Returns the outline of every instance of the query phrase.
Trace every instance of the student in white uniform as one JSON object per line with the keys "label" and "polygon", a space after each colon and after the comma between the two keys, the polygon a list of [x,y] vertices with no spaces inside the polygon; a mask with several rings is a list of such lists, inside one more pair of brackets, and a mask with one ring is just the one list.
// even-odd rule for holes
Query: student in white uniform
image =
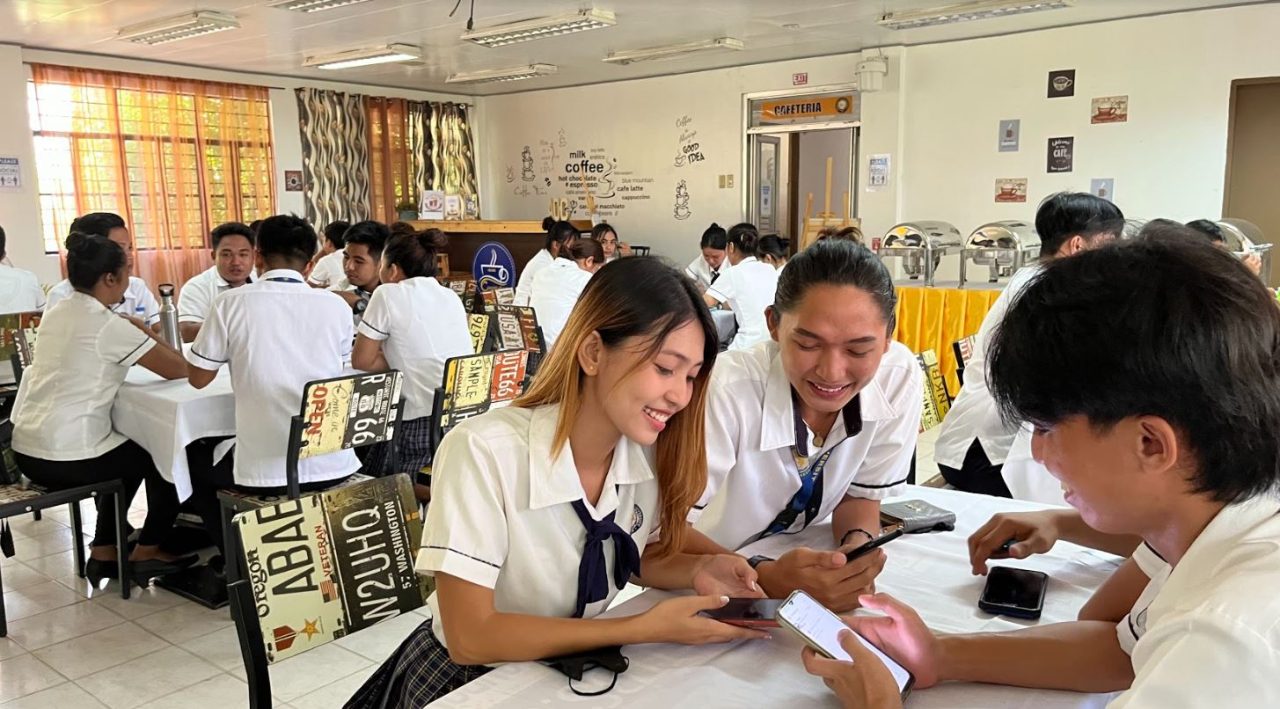
{"label": "student in white uniform", "polygon": [[580,239],[574,243],[548,266],[540,271],[535,278],[530,305],[534,308],[546,345],[546,351],[549,352],[565,326],[571,313],[592,275],[604,265],[605,256],[601,243],[592,239]]}
{"label": "student in white uniform", "polygon": [[1011,304],[1046,263],[1104,245],[1118,237],[1124,228],[1124,218],[1119,208],[1109,201],[1090,194],[1062,192],[1049,196],[1039,206],[1034,224],[1042,242],[1039,261],[1023,268],[1015,274],[988,311],[977,334],[960,393],[942,422],[935,446],[935,459],[942,475],[951,486],[965,491],[1007,497],[1011,495],[1001,476],[1001,469],[1017,431],[1017,424],[1002,421],[987,387],[987,345]]}
{"label": "student in white uniform", "polygon": [[[432,414],[436,390],[442,383],[446,359],[474,353],[466,315],[460,300],[453,291],[436,280],[436,255],[445,243],[445,234],[436,228],[419,233],[394,235],[383,250],[380,279],[382,284],[373,294],[359,326],[352,358],[353,367],[367,371],[400,370],[404,376],[402,419],[393,444],[379,444],[372,446],[363,467],[365,473],[380,476],[407,471],[412,479],[430,464]],[[399,464],[393,467],[392,445],[396,448]],[[418,489],[419,498],[427,497],[428,490]]]}
{"label": "student in white uniform", "polygon": [[[235,401],[236,439],[233,454],[226,455],[211,470],[193,474],[193,501],[213,539],[222,545],[217,489],[230,487],[257,494],[283,493],[286,483],[285,466],[290,420],[301,411],[303,388],[307,382],[342,376],[349,362],[354,335],[350,309],[332,292],[308,288],[301,272],[311,260],[317,245],[315,232],[302,218],[281,214],[264,220],[257,236],[257,265],[261,279],[217,296],[210,315],[188,353],[190,383],[199,390],[212,382],[221,366],[229,365]],[[322,490],[344,480],[358,469],[359,463],[351,449],[337,453],[300,460],[298,468],[302,491]]]}
{"label": "student in white uniform", "polygon": [[737,331],[728,349],[732,351],[746,350],[770,339],[770,331],[765,319],[765,309],[774,304],[774,293],[777,286],[778,272],[774,267],[757,259],[758,233],[753,225],[744,223],[736,225],[729,230],[727,238],[727,257],[733,268],[707,289],[703,297],[709,307],[726,306],[733,311],[737,324]]}
{"label": "student in white uniform", "polygon": [[787,247],[779,236],[775,234],[762,236],[758,244],[759,259],[780,271],[785,266],[789,258],[789,253]]}
{"label": "student in white uniform", "polygon": [[615,228],[607,223],[601,223],[594,226],[591,233],[591,238],[599,243],[603,247],[604,257],[600,265],[617,260],[619,258],[632,255],[631,246],[625,242],[620,242]]}
{"label": "student in white uniform", "polygon": [[183,286],[178,296],[179,325],[183,342],[193,342],[208,315],[217,295],[250,282],[254,275],[254,233],[248,225],[236,222],[228,222],[215,227],[210,234],[214,265],[189,280]]}
{"label": "student in white uniform", "polygon": [[[15,313],[41,311],[45,308],[45,295],[34,273],[14,267],[8,263],[0,263],[0,313]],[[3,227],[0,227],[0,261],[7,261],[6,236]]]}
{"label": "student in white uniform", "polygon": [[552,261],[566,251],[579,238],[579,231],[568,221],[556,221],[550,217],[543,219],[542,226],[547,233],[544,247],[527,263],[520,274],[516,289],[514,305],[525,306],[530,305],[534,278],[540,270],[550,265]]}
{"label": "student in white uniform", "polygon": [[726,353],[713,374],[707,412],[708,487],[689,519],[721,549],[736,550],[763,537],[797,532],[831,516],[833,540],[828,549],[795,549],[775,560],[755,556],[751,560],[769,597],[781,598],[800,587],[830,607],[844,611],[856,606],[858,595],[870,589],[886,558],[879,550],[849,564],[836,550],[854,549],[880,533],[879,500],[900,492],[907,479],[921,416],[923,375],[911,351],[894,339],[896,295],[888,269],[869,249],[849,241],[829,241],[816,244],[796,255],[784,270],[768,314],[770,340],[750,350]]}
{"label": "student in white uniform", "polygon": [[716,223],[712,223],[702,235],[700,243],[701,255],[694,259],[686,269],[687,275],[694,280],[699,287],[700,292],[704,291],[732,268],[726,257],[727,243],[727,232]]}
{"label": "student in white uniform", "polygon": [[[741,556],[682,554],[684,539],[697,535],[684,521],[705,480],[703,419],[708,377],[717,352],[715,327],[691,282],[656,259],[635,256],[605,266],[589,284],[556,348],[550,353],[529,390],[512,405],[466,420],[446,436],[435,460],[433,494],[417,568],[436,577],[437,590],[429,602],[433,614],[348,702],[347,707],[373,706],[389,690],[386,706],[420,707],[487,672],[490,665],[547,658],[611,646],[661,642],[699,644],[764,636],[761,632],[725,625],[697,615],[698,611],[722,606],[729,595],[755,595],[754,574]],[[657,588],[692,589],[703,595],[675,597],[629,619],[595,620],[629,579]]]}
{"label": "student in white uniform", "polygon": [[[144,280],[132,275],[134,266],[133,245],[129,231],[121,217],[112,213],[98,212],[80,216],[72,222],[70,232],[107,237],[120,245],[126,254],[129,277],[127,288],[119,302],[110,308],[112,312],[139,320],[159,333],[159,304]],[[65,278],[49,291],[46,307],[50,308],[59,301],[69,297],[75,292],[75,287]]]}
{"label": "student in white uniform", "polygon": [[380,284],[379,278],[382,254],[391,233],[387,225],[371,220],[354,223],[344,234],[343,264],[344,278],[329,289],[337,294],[350,306],[353,316],[353,327],[357,327],[373,293]]}
{"label": "student in white uniform", "polygon": [[848,619],[851,626],[914,672],[918,691],[941,681],[966,681],[1091,692],[1120,692],[1111,709],[1212,707],[1224,702],[1243,707],[1280,707],[1280,496],[1280,437],[1280,313],[1273,296],[1241,262],[1189,234],[1178,240],[1137,239],[1049,264],[1009,309],[991,344],[991,391],[1000,408],[1013,418],[1035,422],[1034,454],[1065,487],[1067,500],[1098,533],[1140,537],[1135,564],[1147,566],[1150,582],[1127,616],[1116,622],[1079,620],[1012,632],[934,636],[910,608],[886,596],[864,599],[864,606],[887,615]]}
{"label": "student in white uniform", "polygon": [[[131,500],[142,482],[146,482],[147,516],[136,547],[129,553],[133,578],[144,585],[152,577],[178,570],[195,559],[181,560],[160,551],[178,513],[178,499],[173,485],[162,478],[149,452],[113,429],[111,413],[115,397],[131,365],[139,364],[169,380],[186,375],[181,354],[160,342],[152,332],[111,312],[108,307],[121,299],[128,285],[127,255],[118,244],[102,236],[73,233],[67,240],[67,269],[74,292],[46,311],[41,323],[39,354],[24,372],[12,418],[14,426],[12,444],[18,466],[29,479],[52,489],[64,489],[117,478],[124,482],[126,497]],[[95,586],[104,578],[118,578],[114,499],[99,497],[97,523],[84,573]]]}
{"label": "student in white uniform", "polygon": [[335,286],[345,277],[343,265],[344,253],[344,235],[351,225],[348,221],[339,220],[330,223],[321,230],[324,238],[307,280],[309,284],[318,288],[330,288]]}

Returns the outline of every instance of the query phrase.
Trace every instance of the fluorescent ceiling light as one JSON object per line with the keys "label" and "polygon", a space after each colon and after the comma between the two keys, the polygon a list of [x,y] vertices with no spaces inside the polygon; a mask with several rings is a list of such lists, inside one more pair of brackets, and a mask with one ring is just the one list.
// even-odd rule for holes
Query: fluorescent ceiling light
{"label": "fluorescent ceiling light", "polygon": [[976,2],[969,2],[916,11],[889,13],[884,15],[877,23],[889,29],[899,30],[912,29],[969,21],[1005,17],[1033,12],[1067,8],[1073,5],[1072,0],[1013,0],[983,0]]}
{"label": "fluorescent ceiling light", "polygon": [[462,35],[461,39],[492,48],[549,37],[614,26],[616,22],[615,13],[592,8],[568,15],[540,18],[469,31]]}
{"label": "fluorescent ceiling light", "polygon": [[615,52],[611,53],[602,60],[606,62],[625,65],[637,62],[670,59],[689,54],[706,51],[721,50],[742,51],[745,47],[744,43],[737,39],[726,37],[716,39],[666,46]]}
{"label": "fluorescent ceiling light", "polygon": [[212,11],[199,11],[160,20],[131,25],[120,29],[117,34],[117,39],[143,44],[153,45],[195,37],[225,30],[239,29],[240,25],[234,16]]}
{"label": "fluorescent ceiling light", "polygon": [[336,70],[388,63],[413,61],[421,59],[421,49],[416,46],[404,44],[392,44],[379,47],[357,49],[326,55],[307,56],[303,66],[323,69]]}
{"label": "fluorescent ceiling light", "polygon": [[270,7],[279,9],[309,13],[337,8],[369,1],[367,0],[282,0],[271,3]]}
{"label": "fluorescent ceiling light", "polygon": [[446,83],[484,83],[522,80],[557,73],[559,67],[549,64],[533,64],[526,66],[506,69],[486,70],[453,74],[447,77]]}

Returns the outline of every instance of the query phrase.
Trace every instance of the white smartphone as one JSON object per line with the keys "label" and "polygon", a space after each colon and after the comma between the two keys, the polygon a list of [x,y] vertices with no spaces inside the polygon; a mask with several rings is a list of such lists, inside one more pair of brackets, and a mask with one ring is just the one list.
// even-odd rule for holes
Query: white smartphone
{"label": "white smartphone", "polygon": [[[795,590],[779,607],[775,615],[779,625],[797,634],[807,645],[826,657],[840,661],[853,662],[838,640],[840,632],[849,629],[842,619],[823,606],[802,590]],[[856,638],[885,664],[898,685],[901,695],[905,698],[914,682],[914,678],[909,671],[857,633],[850,630]]]}

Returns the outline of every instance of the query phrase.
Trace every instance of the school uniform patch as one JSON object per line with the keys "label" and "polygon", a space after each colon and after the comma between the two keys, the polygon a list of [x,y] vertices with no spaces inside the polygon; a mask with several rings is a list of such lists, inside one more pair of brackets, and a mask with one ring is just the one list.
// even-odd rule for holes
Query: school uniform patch
{"label": "school uniform patch", "polygon": [[644,514],[639,505],[633,505],[633,518],[630,533],[633,534],[639,530],[640,530],[644,522]]}

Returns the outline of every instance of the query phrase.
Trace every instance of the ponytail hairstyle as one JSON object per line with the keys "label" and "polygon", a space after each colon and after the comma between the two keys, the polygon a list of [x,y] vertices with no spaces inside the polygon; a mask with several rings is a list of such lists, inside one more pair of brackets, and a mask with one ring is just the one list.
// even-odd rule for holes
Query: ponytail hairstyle
{"label": "ponytail hairstyle", "polygon": [[743,258],[758,256],[759,252],[758,245],[760,237],[757,228],[751,223],[739,223],[729,229],[727,236],[727,243],[733,245],[741,253]]}
{"label": "ponytail hairstyle", "polygon": [[780,265],[788,259],[789,255],[787,246],[779,236],[775,234],[770,234],[761,237],[757,245],[757,250],[761,259],[776,266]]}
{"label": "ponytail hairstyle", "polygon": [[598,241],[594,239],[579,239],[572,244],[566,252],[562,251],[560,256],[569,258],[576,261],[592,258],[595,265],[599,266],[604,264],[605,255],[604,254],[603,245]]}
{"label": "ponytail hairstyle", "polygon": [[693,394],[687,406],[672,416],[655,443],[655,471],[660,488],[661,530],[656,554],[664,558],[680,551],[685,541],[688,511],[702,495],[708,478],[705,451],[705,417],[710,373],[718,351],[718,335],[711,315],[692,281],[654,256],[620,259],[605,266],[591,278],[570,315],[556,345],[542,363],[529,389],[511,405],[527,408],[559,403],[560,409],[552,443],[552,456],[562,451],[581,409],[585,379],[577,357],[581,345],[594,333],[598,333],[606,348],[625,346],[634,338],[646,349],[642,367],[658,354],[667,336],[690,321],[697,324],[704,333],[703,363],[693,385]]}
{"label": "ponytail hairstyle", "polygon": [[828,239],[816,242],[789,260],[778,279],[772,313],[775,319],[797,307],[811,287],[821,285],[853,286],[870,294],[879,308],[887,326],[887,333],[892,334],[896,325],[897,296],[889,270],[876,255],[860,243],[841,239]]}
{"label": "ponytail hairstyle", "polygon": [[725,250],[727,242],[727,234],[724,229],[714,222],[704,231],[699,247],[703,249],[710,248],[717,250]]}
{"label": "ponytail hairstyle", "polygon": [[546,233],[544,248],[550,252],[553,243],[558,243],[563,248],[566,243],[576,240],[580,234],[569,221],[557,221],[550,217],[545,217],[541,225]]}
{"label": "ponytail hairstyle", "polygon": [[400,232],[392,234],[382,254],[385,264],[398,266],[406,278],[425,277],[433,277],[437,275],[436,255],[448,242],[445,233],[438,229],[430,228],[421,232]]}
{"label": "ponytail hairstyle", "polygon": [[104,236],[73,231],[66,240],[68,280],[77,291],[89,293],[104,275],[119,274],[126,268],[127,257],[122,246]]}

